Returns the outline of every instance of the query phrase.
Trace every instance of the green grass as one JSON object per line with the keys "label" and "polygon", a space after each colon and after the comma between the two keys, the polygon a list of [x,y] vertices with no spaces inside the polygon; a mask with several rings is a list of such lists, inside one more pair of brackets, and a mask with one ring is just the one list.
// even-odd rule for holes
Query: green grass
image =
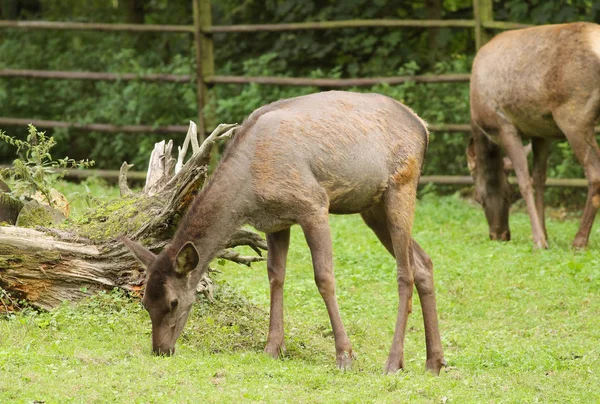
{"label": "green grass", "polygon": [[425,352],[422,318],[417,296],[408,326],[405,352],[406,370],[390,377],[381,374],[391,341],[397,306],[394,262],[357,215],[331,217],[338,299],[342,315],[358,358],[350,372],[342,373],[335,368],[333,339],[326,311],[313,280],[310,255],[299,228],[293,227],[285,289],[286,357],[275,361],[262,354],[268,323],[268,285],[264,263],[248,268],[228,263],[223,266],[215,305],[199,299],[173,358],[157,358],[150,355],[150,321],[140,305],[117,294],[100,295],[77,305],[65,305],[50,314],[20,313],[0,322],[0,402],[30,402],[41,399],[47,403],[87,402],[191,402],[367,402],[466,403],[579,402],[600,402],[600,379],[596,368],[600,360],[600,230],[593,231],[588,251],[574,252],[570,248],[579,220],[549,220],[550,251],[532,251],[528,217],[520,211],[511,215],[511,243],[489,242],[482,209],[458,198],[427,195],[418,204],[413,235],[431,256],[434,263],[442,341],[449,366],[436,378],[424,372]]}

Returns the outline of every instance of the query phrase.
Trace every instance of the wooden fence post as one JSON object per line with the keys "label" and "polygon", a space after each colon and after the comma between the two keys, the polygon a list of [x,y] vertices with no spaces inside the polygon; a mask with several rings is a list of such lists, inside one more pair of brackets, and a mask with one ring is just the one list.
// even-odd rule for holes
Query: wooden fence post
{"label": "wooden fence post", "polygon": [[483,26],[484,23],[493,21],[493,0],[473,0],[473,9],[475,24],[475,30],[476,50],[478,50],[494,36]]}
{"label": "wooden fence post", "polygon": [[207,130],[213,122],[206,114],[205,108],[208,103],[208,87],[204,78],[214,75],[214,58],[212,34],[208,33],[212,25],[211,6],[211,0],[193,0],[194,31],[196,58],[196,80],[197,90],[198,120],[197,125],[201,140],[203,142]]}

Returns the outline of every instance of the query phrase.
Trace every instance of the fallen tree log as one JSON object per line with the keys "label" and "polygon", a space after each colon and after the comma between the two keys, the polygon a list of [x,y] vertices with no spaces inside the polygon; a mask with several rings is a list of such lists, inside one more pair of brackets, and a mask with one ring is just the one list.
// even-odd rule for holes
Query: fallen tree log
{"label": "fallen tree log", "polygon": [[[68,220],[59,228],[39,228],[33,229],[10,226],[0,227],[0,288],[17,299],[42,309],[52,309],[64,301],[76,301],[99,291],[119,288],[132,292],[138,292],[142,289],[145,276],[144,270],[119,240],[122,235],[139,241],[155,253],[168,244],[179,219],[205,181],[211,151],[216,141],[231,137],[236,125],[221,125],[199,146],[195,125],[191,122],[184,148],[179,148],[178,167],[175,171],[175,160],[171,156],[172,143],[166,144],[162,142],[155,147],[144,192],[135,194],[128,189],[126,182],[126,172],[131,166],[123,163],[119,185],[122,197],[118,200],[101,204],[76,221]],[[266,249],[266,242],[257,234],[247,230],[238,230],[217,257],[247,265],[261,260],[260,251]],[[240,245],[248,245],[260,255],[254,256],[245,256],[231,249]],[[199,283],[199,291],[210,295],[212,283],[208,275]],[[183,164],[190,137],[194,149],[191,158]]]}

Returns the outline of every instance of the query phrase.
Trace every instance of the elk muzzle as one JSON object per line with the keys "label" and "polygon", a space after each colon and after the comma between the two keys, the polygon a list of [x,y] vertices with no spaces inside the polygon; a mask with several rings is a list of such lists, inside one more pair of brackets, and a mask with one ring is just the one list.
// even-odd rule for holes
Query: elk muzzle
{"label": "elk muzzle", "polygon": [[510,241],[511,237],[510,230],[506,230],[502,231],[494,232],[496,231],[490,231],[489,235],[491,240],[498,241]]}
{"label": "elk muzzle", "polygon": [[157,356],[172,356],[175,352],[175,347],[167,348],[169,347],[154,346],[153,344],[153,354]]}

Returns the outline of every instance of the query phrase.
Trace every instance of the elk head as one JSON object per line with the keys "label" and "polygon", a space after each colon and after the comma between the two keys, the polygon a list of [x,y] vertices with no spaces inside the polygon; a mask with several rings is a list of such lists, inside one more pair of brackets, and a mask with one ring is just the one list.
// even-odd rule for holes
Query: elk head
{"label": "elk head", "polygon": [[195,246],[190,242],[185,243],[175,256],[170,256],[166,250],[157,256],[144,247],[124,237],[122,240],[135,257],[147,269],[146,284],[142,304],[149,313],[152,325],[152,342],[153,352],[158,355],[172,355],[175,350],[175,344],[186,323],[195,298],[195,287],[202,273],[199,269],[199,255]]}
{"label": "elk head", "polygon": [[475,200],[482,205],[489,227],[489,235],[492,240],[510,241],[509,216],[509,210],[513,200],[513,193],[506,174],[505,160],[503,159],[500,147],[492,143],[484,135],[472,136],[466,151],[469,170],[475,182]]}

